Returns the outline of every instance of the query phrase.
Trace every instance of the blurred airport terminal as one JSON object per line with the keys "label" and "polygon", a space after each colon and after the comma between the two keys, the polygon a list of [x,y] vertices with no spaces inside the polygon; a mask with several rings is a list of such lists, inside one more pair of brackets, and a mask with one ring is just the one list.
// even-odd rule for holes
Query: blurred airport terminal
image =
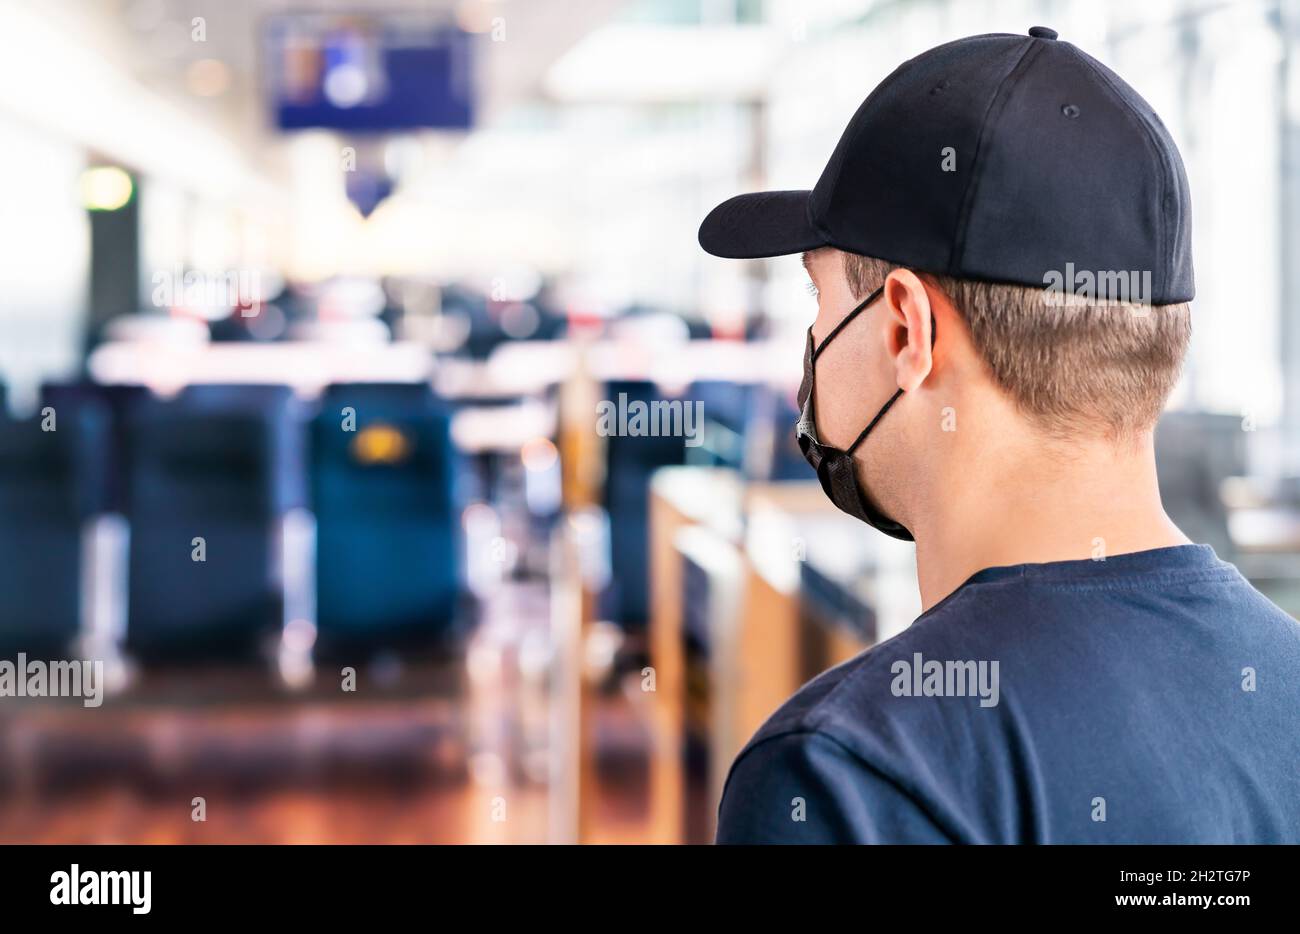
{"label": "blurred airport terminal", "polygon": [[[0,707],[0,842],[708,842],[728,762],[772,710],[809,677],[906,627],[919,610],[911,548],[835,512],[801,457],[792,433],[804,335],[816,308],[797,257],[740,263],[705,256],[695,234],[709,208],[741,190],[810,187],[860,99],[902,60],[952,37],[1049,25],[1123,74],[1156,107],[1182,150],[1193,190],[1198,281],[1192,353],[1156,439],[1165,507],[1194,540],[1209,543],[1293,616],[1300,608],[1300,4],[1286,0],[361,0],[0,0],[0,659],[14,664]],[[53,696],[57,661],[88,661],[81,696]]]}

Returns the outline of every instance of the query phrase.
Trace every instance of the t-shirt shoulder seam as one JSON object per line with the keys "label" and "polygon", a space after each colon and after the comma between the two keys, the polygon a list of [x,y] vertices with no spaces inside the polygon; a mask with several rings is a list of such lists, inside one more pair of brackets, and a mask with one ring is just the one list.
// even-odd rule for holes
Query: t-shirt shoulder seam
{"label": "t-shirt shoulder seam", "polygon": [[724,786],[721,798],[725,799],[738,766],[755,750],[774,741],[799,736],[813,737],[825,740],[837,747],[863,768],[915,806],[933,826],[947,837],[953,838],[948,828],[920,801],[899,784],[897,780],[885,773],[882,769],[827,730],[808,724],[803,724],[776,731],[748,745],[731,765]]}
{"label": "t-shirt shoulder seam", "polygon": [[[874,772],[878,770],[840,740],[824,730],[805,723],[781,729],[758,737],[747,745],[731,764],[723,790],[724,798],[736,771],[740,764],[756,750],[778,740],[801,736],[810,736],[819,737],[832,742]],[[892,780],[882,776],[892,784]]]}

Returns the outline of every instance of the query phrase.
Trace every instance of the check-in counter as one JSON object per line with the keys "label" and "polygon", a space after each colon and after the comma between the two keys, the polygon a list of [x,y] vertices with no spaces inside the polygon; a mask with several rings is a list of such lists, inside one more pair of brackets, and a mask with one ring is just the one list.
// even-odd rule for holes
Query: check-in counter
{"label": "check-in counter", "polygon": [[683,567],[677,538],[684,529],[698,525],[716,534],[722,541],[736,544],[741,541],[743,483],[737,472],[723,468],[676,467],[658,470],[652,479],[650,498],[650,624],[649,647],[655,687],[651,699],[652,755],[650,765],[647,840],[658,843],[681,843],[686,830],[687,788],[685,765],[687,661],[683,591]]}

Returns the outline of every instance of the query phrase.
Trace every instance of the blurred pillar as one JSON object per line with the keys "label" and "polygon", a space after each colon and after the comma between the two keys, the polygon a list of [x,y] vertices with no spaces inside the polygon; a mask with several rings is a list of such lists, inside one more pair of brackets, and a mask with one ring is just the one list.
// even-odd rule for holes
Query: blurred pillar
{"label": "blurred pillar", "polygon": [[593,811],[597,791],[594,726],[594,715],[598,691],[586,676],[586,649],[595,617],[598,596],[607,582],[599,555],[607,547],[600,520],[592,508],[577,510],[557,529],[551,552],[551,642],[553,650],[550,745],[548,843],[567,844],[589,842],[593,835]]}
{"label": "blurred pillar", "polygon": [[136,312],[140,307],[140,231],[138,181],[134,180],[136,190],[124,204],[111,210],[89,209],[91,250],[89,290],[88,341],[95,341],[106,323],[115,317]]}
{"label": "blurred pillar", "polygon": [[[744,105],[747,112],[749,131],[749,163],[744,191],[759,191],[768,189],[766,150],[767,146],[768,108],[766,101],[761,99]],[[769,260],[756,260],[748,263],[748,275],[746,303],[746,312],[757,320],[745,321],[745,331],[751,331],[767,316],[764,301],[769,273]]]}
{"label": "blurred pillar", "polygon": [[1279,0],[1276,14],[1283,51],[1279,68],[1280,102],[1280,186],[1281,194],[1279,247],[1281,251],[1280,316],[1283,392],[1282,425],[1284,472],[1289,475],[1300,473],[1300,309],[1297,305],[1300,301],[1300,58],[1300,0]]}

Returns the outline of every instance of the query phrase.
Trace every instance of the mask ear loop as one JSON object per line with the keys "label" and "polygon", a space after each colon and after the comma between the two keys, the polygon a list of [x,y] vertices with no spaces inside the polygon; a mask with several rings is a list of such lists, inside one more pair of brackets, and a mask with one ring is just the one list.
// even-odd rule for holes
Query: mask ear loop
{"label": "mask ear loop", "polygon": [[[875,416],[846,451],[848,455],[852,456],[857,448],[865,439],[870,432],[885,414],[903,394],[904,390],[900,387],[882,407]],[[931,349],[933,350],[937,337],[937,323],[932,312],[931,318],[932,322]]]}
{"label": "mask ear loop", "polygon": [[819,345],[814,348],[813,357],[814,362],[830,341],[883,292],[883,285],[871,293],[857,306],[844,317],[828,334]]}
{"label": "mask ear loop", "polygon": [[903,389],[900,387],[882,407],[875,416],[846,451],[848,455],[852,456],[857,448],[865,439],[870,432],[886,413],[903,394]]}

